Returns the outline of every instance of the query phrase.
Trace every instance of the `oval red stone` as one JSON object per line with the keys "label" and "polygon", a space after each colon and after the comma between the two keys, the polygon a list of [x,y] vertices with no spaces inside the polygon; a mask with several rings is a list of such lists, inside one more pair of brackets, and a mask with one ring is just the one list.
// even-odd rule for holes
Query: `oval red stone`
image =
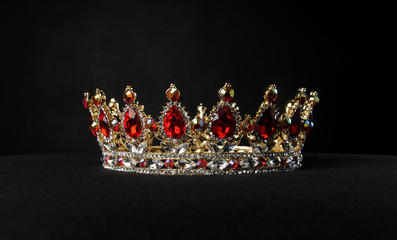
{"label": "oval red stone", "polygon": [[298,137],[296,136],[298,135],[301,128],[301,107],[299,106],[296,110],[294,114],[291,119],[291,123],[289,129],[289,133],[292,138]]}
{"label": "oval red stone", "polygon": [[107,119],[106,115],[102,109],[100,110],[99,119],[99,127],[100,129],[102,134],[107,138],[111,137],[110,136],[110,130],[108,118]]}
{"label": "oval red stone", "polygon": [[215,115],[211,124],[211,130],[213,134],[217,137],[222,139],[230,137],[235,131],[236,126],[236,122],[233,114],[229,107],[225,106],[220,108],[219,109]]}
{"label": "oval red stone", "polygon": [[125,131],[129,137],[134,138],[136,138],[140,136],[142,132],[142,126],[140,118],[138,113],[137,113],[135,109],[128,107],[127,111],[125,112],[124,119],[124,127]]}
{"label": "oval red stone", "polygon": [[273,106],[271,106],[267,108],[262,112],[262,115],[258,121],[257,124],[256,130],[262,138],[267,139],[273,136],[276,130],[277,124],[277,118],[276,113]]}
{"label": "oval red stone", "polygon": [[186,126],[185,121],[183,116],[176,106],[172,106],[166,114],[164,118],[163,125],[163,129],[165,134],[169,137],[174,139],[178,139],[182,137],[185,134],[186,130]]}

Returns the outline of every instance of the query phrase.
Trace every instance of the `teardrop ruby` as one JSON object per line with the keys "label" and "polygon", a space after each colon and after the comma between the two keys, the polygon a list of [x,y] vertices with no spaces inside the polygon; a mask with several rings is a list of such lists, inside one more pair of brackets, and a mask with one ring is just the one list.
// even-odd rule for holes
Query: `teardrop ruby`
{"label": "teardrop ruby", "polygon": [[229,107],[225,106],[220,108],[219,109],[215,115],[211,124],[211,130],[213,134],[217,137],[222,139],[230,137],[234,133],[236,126],[236,122],[234,116]]}
{"label": "teardrop ruby", "polygon": [[135,109],[128,107],[127,111],[125,112],[124,119],[124,127],[125,131],[129,137],[134,138],[138,138],[142,133],[142,126],[139,114],[137,113]]}
{"label": "teardrop ruby", "polygon": [[262,115],[258,121],[257,124],[256,130],[262,138],[267,139],[273,136],[276,130],[277,124],[276,112],[275,111],[273,106],[271,106],[267,108],[262,112]]}
{"label": "teardrop ruby", "polygon": [[298,134],[301,129],[301,107],[299,106],[296,110],[294,114],[291,119],[290,130],[289,128],[290,134],[290,136],[293,138],[297,137]]}
{"label": "teardrop ruby", "polygon": [[108,118],[106,116],[103,110],[101,108],[99,116],[99,127],[101,131],[102,134],[107,138],[111,137],[110,136],[110,130]]}
{"label": "teardrop ruby", "polygon": [[186,130],[186,126],[185,121],[183,116],[176,106],[172,106],[166,114],[164,118],[163,125],[163,129],[165,134],[169,137],[174,139],[178,139],[182,137],[185,134]]}

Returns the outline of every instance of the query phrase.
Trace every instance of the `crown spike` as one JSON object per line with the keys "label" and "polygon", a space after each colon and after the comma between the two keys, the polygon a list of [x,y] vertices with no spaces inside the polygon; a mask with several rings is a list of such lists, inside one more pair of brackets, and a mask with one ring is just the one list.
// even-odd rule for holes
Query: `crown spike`
{"label": "crown spike", "polygon": [[166,98],[171,101],[174,102],[175,102],[179,99],[180,95],[180,91],[176,88],[175,84],[171,83],[169,88],[167,89],[165,95],[166,93]]}

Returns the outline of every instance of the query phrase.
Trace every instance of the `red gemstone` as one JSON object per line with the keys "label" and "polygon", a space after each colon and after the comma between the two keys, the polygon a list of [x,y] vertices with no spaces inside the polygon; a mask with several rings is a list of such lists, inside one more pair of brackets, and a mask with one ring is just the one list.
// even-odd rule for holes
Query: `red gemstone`
{"label": "red gemstone", "polygon": [[109,122],[103,110],[101,108],[99,116],[99,127],[101,131],[102,134],[107,138],[111,137],[110,136],[110,131]]}
{"label": "red gemstone", "polygon": [[239,165],[238,161],[236,160],[231,160],[229,163],[229,167],[232,169],[236,169]]}
{"label": "red gemstone", "polygon": [[97,125],[94,125],[97,127],[93,128],[92,126],[93,122],[92,116],[89,117],[90,129],[91,131],[96,138],[98,129]]}
{"label": "red gemstone", "polygon": [[169,159],[167,159],[164,163],[165,167],[167,168],[171,168],[175,165],[174,164],[173,160]]}
{"label": "red gemstone", "polygon": [[163,126],[164,132],[167,136],[174,139],[178,139],[182,137],[185,133],[186,132],[186,128],[185,121],[181,113],[176,106],[172,106],[166,114],[164,118]]}
{"label": "red gemstone", "polygon": [[258,166],[265,166],[266,164],[266,159],[262,157],[258,159]]}
{"label": "red gemstone", "polygon": [[129,137],[134,138],[135,138],[139,137],[142,133],[142,126],[141,121],[139,115],[136,111],[135,109],[128,107],[128,108],[124,116],[124,127],[125,131]]}
{"label": "red gemstone", "polygon": [[290,134],[290,136],[293,138],[297,137],[301,128],[301,107],[299,106],[296,110],[294,114],[291,119],[290,130],[289,128]]}
{"label": "red gemstone", "polygon": [[211,130],[213,134],[217,137],[222,139],[230,137],[234,133],[236,126],[236,122],[234,116],[229,107],[225,106],[225,107],[220,108],[215,115],[211,124]]}
{"label": "red gemstone", "polygon": [[204,159],[199,159],[197,162],[197,167],[199,168],[203,168],[204,170],[207,166],[207,161]]}
{"label": "red gemstone", "polygon": [[276,113],[273,106],[266,108],[262,113],[262,115],[257,123],[256,131],[257,131],[262,138],[267,139],[273,136],[276,130],[277,124],[277,118]]}

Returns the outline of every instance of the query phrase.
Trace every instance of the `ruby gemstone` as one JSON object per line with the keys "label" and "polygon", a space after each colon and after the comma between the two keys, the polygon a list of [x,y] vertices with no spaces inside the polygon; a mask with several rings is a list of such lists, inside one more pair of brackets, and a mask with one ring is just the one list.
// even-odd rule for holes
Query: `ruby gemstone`
{"label": "ruby gemstone", "polygon": [[185,121],[183,116],[176,106],[172,106],[166,114],[164,118],[163,125],[164,133],[169,137],[174,139],[178,139],[182,137],[185,134],[186,130],[186,126]]}
{"label": "ruby gemstone", "polygon": [[233,114],[229,107],[225,106],[225,107],[220,108],[215,115],[211,124],[211,130],[213,134],[217,137],[222,139],[230,137],[235,131],[236,126],[236,122]]}
{"label": "ruby gemstone", "polygon": [[110,130],[108,118],[106,116],[103,110],[101,108],[99,116],[99,127],[101,131],[102,134],[107,138],[111,137],[110,136]]}
{"label": "ruby gemstone", "polygon": [[256,130],[262,138],[267,139],[273,136],[276,130],[277,124],[277,118],[276,113],[274,109],[275,108],[271,106],[267,108],[262,112],[262,115],[258,121],[257,125]]}
{"label": "ruby gemstone", "polygon": [[301,129],[301,107],[299,106],[296,110],[294,114],[291,119],[290,130],[289,128],[290,133],[290,136],[293,138],[297,137],[298,134]]}
{"label": "ruby gemstone", "polygon": [[133,138],[137,138],[141,135],[142,131],[142,126],[141,121],[139,115],[136,111],[136,110],[132,108],[128,108],[124,116],[124,127],[125,131],[129,137]]}

